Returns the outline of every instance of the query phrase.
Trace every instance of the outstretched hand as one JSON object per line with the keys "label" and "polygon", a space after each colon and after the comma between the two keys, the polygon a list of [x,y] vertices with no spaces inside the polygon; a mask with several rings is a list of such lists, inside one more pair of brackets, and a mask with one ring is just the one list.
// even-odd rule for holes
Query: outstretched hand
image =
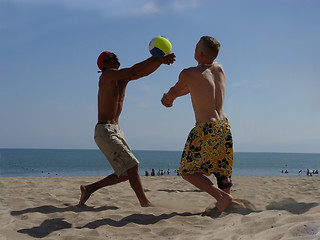
{"label": "outstretched hand", "polygon": [[167,94],[163,94],[163,96],[161,100],[161,102],[164,106],[168,108],[168,107],[172,107],[173,105],[173,100],[171,100],[165,95]]}
{"label": "outstretched hand", "polygon": [[172,53],[167,55],[166,55],[162,57],[162,63],[165,64],[169,65],[174,63],[176,57],[174,53]]}

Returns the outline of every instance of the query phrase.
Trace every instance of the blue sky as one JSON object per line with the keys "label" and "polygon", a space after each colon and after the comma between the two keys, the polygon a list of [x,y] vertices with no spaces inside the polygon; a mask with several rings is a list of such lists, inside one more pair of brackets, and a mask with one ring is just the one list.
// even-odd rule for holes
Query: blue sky
{"label": "blue sky", "polygon": [[222,47],[217,60],[223,64],[227,78],[225,109],[232,126],[235,151],[264,152],[297,152],[320,153],[320,70],[319,66],[320,46],[320,1],[312,0],[230,0],[226,1],[204,0],[90,0],[0,0],[0,148],[50,148],[97,149],[92,136],[97,118],[97,103],[98,77],[96,59],[102,50],[114,51],[118,55],[122,67],[128,67],[149,57],[148,44],[154,36],[163,35],[170,39],[177,58],[173,66],[162,65],[154,74],[128,84],[120,125],[131,148],[138,150],[182,150],[187,136],[195,121],[189,95],[175,100],[173,108],[167,109],[160,104],[161,96],[177,81],[180,71],[184,68],[196,65],[193,55],[195,46],[201,35],[210,35],[220,40]]}

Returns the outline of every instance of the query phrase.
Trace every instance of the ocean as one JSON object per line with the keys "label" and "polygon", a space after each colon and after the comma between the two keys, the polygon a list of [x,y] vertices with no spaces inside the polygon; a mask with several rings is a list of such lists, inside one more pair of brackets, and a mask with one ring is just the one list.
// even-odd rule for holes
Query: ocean
{"label": "ocean", "polygon": [[[44,149],[0,149],[0,177],[19,177],[52,176],[106,176],[113,172],[108,162],[99,150],[66,150]],[[236,152],[234,155],[233,176],[306,176],[308,168],[311,172],[320,169],[320,154],[286,153],[260,153]],[[179,167],[181,155],[181,151],[151,151],[135,150],[133,152],[140,162],[139,168],[141,176],[145,176],[145,171],[151,172],[151,169],[155,169],[156,175],[162,176],[159,170],[163,170],[163,176],[177,176],[176,171]],[[320,176],[319,174],[311,174],[314,176]]]}

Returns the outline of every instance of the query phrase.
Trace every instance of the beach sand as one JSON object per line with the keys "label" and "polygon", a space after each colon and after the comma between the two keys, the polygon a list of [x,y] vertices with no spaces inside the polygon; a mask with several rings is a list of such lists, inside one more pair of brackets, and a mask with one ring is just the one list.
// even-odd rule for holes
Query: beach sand
{"label": "beach sand", "polygon": [[180,177],[142,177],[144,188],[148,197],[156,207],[141,208],[135,195],[127,182],[102,189],[94,193],[87,202],[88,206],[80,209],[74,207],[78,202],[80,194],[79,186],[100,179],[99,177],[27,177],[25,178],[0,178],[0,240],[8,239],[13,240],[36,239],[94,240],[103,239],[193,239],[233,239],[254,240],[273,239],[320,239],[320,177],[233,177],[234,185],[231,192],[234,201],[224,214],[219,214],[215,208],[215,200],[204,192],[198,190]]}

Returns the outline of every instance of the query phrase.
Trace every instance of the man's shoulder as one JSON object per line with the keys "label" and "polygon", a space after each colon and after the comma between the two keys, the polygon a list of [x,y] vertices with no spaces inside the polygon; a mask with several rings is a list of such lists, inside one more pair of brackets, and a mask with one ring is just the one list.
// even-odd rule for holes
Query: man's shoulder
{"label": "man's shoulder", "polygon": [[117,80],[117,74],[118,70],[116,69],[107,69],[103,71],[99,78],[99,82],[100,86],[101,84],[103,85]]}
{"label": "man's shoulder", "polygon": [[115,69],[106,69],[104,70],[103,70],[101,75],[100,78],[103,77],[109,76],[117,72],[119,70]]}
{"label": "man's shoulder", "polygon": [[221,63],[214,61],[213,66],[214,68],[218,70],[222,70],[223,72],[223,67]]}
{"label": "man's shoulder", "polygon": [[181,74],[188,75],[193,74],[199,71],[198,67],[196,66],[192,67],[186,68],[181,71]]}
{"label": "man's shoulder", "polygon": [[183,71],[189,72],[194,71],[198,69],[198,66],[193,66],[191,67],[185,68]]}
{"label": "man's shoulder", "polygon": [[128,78],[127,68],[119,69],[115,69],[116,68],[112,69],[108,69],[104,70],[100,77],[100,81],[102,79],[107,79],[108,81],[117,80],[122,80]]}
{"label": "man's shoulder", "polygon": [[193,66],[193,67],[186,68],[180,72],[185,76],[193,76],[198,74],[202,72],[203,70],[197,66]]}
{"label": "man's shoulder", "polygon": [[116,73],[120,70],[116,69],[106,69],[106,71],[105,69],[101,75],[102,76],[108,76]]}

